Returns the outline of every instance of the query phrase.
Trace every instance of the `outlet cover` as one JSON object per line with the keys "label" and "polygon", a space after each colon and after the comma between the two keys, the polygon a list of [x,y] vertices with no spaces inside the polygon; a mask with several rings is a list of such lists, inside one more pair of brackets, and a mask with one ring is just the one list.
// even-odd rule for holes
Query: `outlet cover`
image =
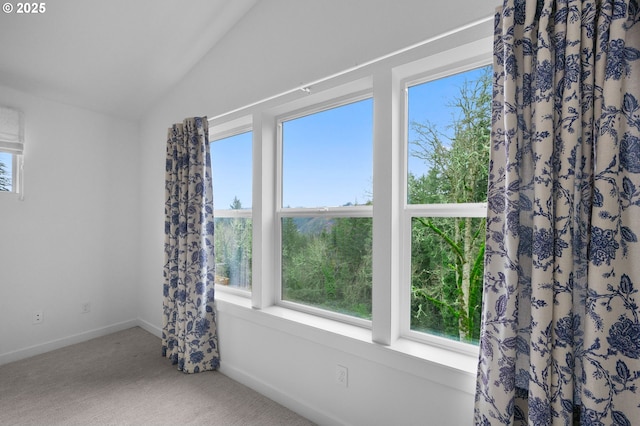
{"label": "outlet cover", "polygon": [[345,388],[349,387],[348,386],[348,368],[344,366],[338,365],[336,365],[336,376],[335,376],[337,384]]}
{"label": "outlet cover", "polygon": [[42,310],[38,310],[33,313],[32,322],[34,324],[41,324],[43,321],[43,312]]}

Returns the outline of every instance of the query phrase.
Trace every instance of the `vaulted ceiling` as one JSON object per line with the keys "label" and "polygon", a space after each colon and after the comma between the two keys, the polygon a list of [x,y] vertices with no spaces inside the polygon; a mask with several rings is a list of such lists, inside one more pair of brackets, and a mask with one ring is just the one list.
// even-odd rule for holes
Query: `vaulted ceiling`
{"label": "vaulted ceiling", "polygon": [[14,6],[13,13],[0,13],[0,84],[45,98],[131,119],[140,118],[151,105],[173,86],[256,4],[256,0],[54,0],[45,3],[46,11],[38,14],[18,14]]}

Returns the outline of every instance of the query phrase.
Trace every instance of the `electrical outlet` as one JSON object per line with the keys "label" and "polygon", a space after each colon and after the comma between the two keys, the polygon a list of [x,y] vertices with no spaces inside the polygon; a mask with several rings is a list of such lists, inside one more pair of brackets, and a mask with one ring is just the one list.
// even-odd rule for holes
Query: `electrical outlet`
{"label": "electrical outlet", "polygon": [[83,302],[81,306],[81,313],[89,313],[91,310],[91,306],[90,302]]}
{"label": "electrical outlet", "polygon": [[34,324],[41,324],[43,321],[43,312],[42,310],[38,310],[33,313],[32,322]]}
{"label": "electrical outlet", "polygon": [[337,384],[345,388],[349,387],[348,386],[348,368],[344,366],[338,365],[336,367],[336,376],[335,376]]}

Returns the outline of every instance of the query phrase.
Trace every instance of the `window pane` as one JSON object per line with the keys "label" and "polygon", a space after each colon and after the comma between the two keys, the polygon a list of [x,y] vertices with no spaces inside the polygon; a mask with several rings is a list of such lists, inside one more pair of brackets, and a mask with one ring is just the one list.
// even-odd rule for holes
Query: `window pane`
{"label": "window pane", "polygon": [[486,200],[491,114],[491,67],[488,66],[410,87],[408,91],[408,199],[409,204],[481,202]]}
{"label": "window pane", "polygon": [[479,339],[483,273],[485,218],[442,218],[414,217],[412,221],[411,302],[411,329],[439,335],[453,339],[476,343]]}
{"label": "window pane", "polygon": [[373,99],[367,99],[284,122],[282,126],[283,167],[282,174],[282,207],[331,207],[349,205],[367,204],[372,199],[372,161]]}
{"label": "window pane", "polygon": [[247,290],[251,289],[252,232],[252,221],[248,218],[218,218],[214,218],[215,226],[215,245],[216,273],[215,280],[216,284],[220,284]]}
{"label": "window pane", "polygon": [[0,152],[0,191],[13,191],[13,154],[2,152]]}
{"label": "window pane", "polygon": [[213,178],[214,204],[216,209],[234,209],[241,208],[250,209],[252,204],[252,132],[248,132],[214,141],[210,145]]}
{"label": "window pane", "polygon": [[231,212],[227,213],[223,210],[230,210],[251,209],[252,195],[252,132],[247,132],[211,142],[211,151],[214,197],[214,206],[218,211],[214,220],[215,226],[215,232],[216,284],[228,286],[251,291],[252,239],[252,220],[247,217],[235,217]]}
{"label": "window pane", "polygon": [[359,317],[371,319],[371,293],[372,271],[371,267],[372,243],[372,218],[365,218],[288,217],[282,219],[282,299]]}

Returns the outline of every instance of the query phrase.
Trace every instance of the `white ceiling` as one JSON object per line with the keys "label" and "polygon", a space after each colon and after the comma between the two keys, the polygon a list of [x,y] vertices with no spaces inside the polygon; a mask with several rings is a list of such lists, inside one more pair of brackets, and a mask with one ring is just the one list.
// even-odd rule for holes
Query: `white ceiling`
{"label": "white ceiling", "polygon": [[255,4],[258,0],[55,0],[46,2],[46,12],[39,14],[0,13],[0,84],[49,99],[131,119],[140,118],[150,106],[179,81]]}

